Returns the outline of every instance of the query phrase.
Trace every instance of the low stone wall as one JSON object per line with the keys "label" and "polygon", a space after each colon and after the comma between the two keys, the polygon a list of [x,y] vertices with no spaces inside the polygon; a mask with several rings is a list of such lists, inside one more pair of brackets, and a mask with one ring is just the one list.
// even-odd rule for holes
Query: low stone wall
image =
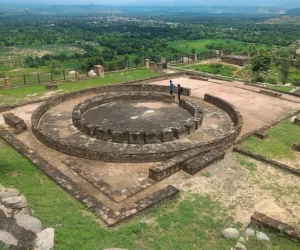
{"label": "low stone wall", "polygon": [[274,92],[266,90],[260,90],[259,93],[274,97],[280,97],[283,95],[280,93]]}
{"label": "low stone wall", "polygon": [[0,137],[12,146],[17,151],[36,165],[50,178],[67,191],[71,195],[82,203],[99,217],[109,226],[113,226],[122,221],[159,203],[175,197],[178,195],[179,191],[178,189],[170,185],[162,188],[155,192],[141,199],[136,200],[119,210],[115,211],[101,202],[97,200],[72,180],[43,158],[34,152],[19,140],[12,134],[0,127]]}
{"label": "low stone wall", "polygon": [[212,150],[202,156],[197,156],[190,159],[183,164],[183,171],[184,171],[191,175],[194,175],[204,168],[223,159],[224,159],[225,153],[221,151],[217,150]]}
{"label": "low stone wall", "polygon": [[221,56],[221,60],[224,62],[236,65],[243,66],[244,66],[250,63],[251,57],[243,56],[231,55],[227,55],[229,56]]}
{"label": "low stone wall", "polygon": [[3,117],[6,124],[15,129],[16,133],[21,133],[27,130],[27,126],[24,121],[24,120],[20,118],[12,113],[6,113],[8,114],[4,114]]}
{"label": "low stone wall", "polygon": [[239,111],[231,104],[217,97],[207,94],[205,94],[204,100],[208,102],[213,104],[222,109],[230,116],[233,121],[235,125],[235,129],[226,135],[224,136],[205,143],[200,143],[191,150],[188,151],[183,154],[178,155],[167,161],[165,161],[149,169],[149,178],[150,178],[156,181],[160,181],[166,178],[179,171],[184,167],[184,163],[191,158],[201,156],[213,149],[225,149],[231,146],[235,140],[239,135],[241,131],[243,123],[243,119]]}
{"label": "low stone wall", "polygon": [[170,103],[175,102],[175,96],[167,94],[154,92],[125,92],[123,93],[109,93],[109,95],[96,96],[92,99],[88,99],[84,102],[80,103],[73,109],[72,116],[72,120],[74,125],[79,131],[97,139],[105,141],[111,141],[116,143],[139,144],[150,144],[160,142],[167,142],[183,138],[199,129],[202,123],[203,117],[202,111],[201,111],[199,106],[185,100],[181,100],[179,104],[182,108],[186,109],[194,118],[187,121],[179,127],[166,128],[160,131],[153,130],[149,132],[139,131],[129,131],[125,127],[125,131],[116,131],[112,129],[104,129],[99,126],[85,122],[82,115],[89,110],[103,104],[116,101],[125,100],[143,100],[158,101]]}
{"label": "low stone wall", "polygon": [[239,147],[234,147],[232,152],[236,152],[242,155],[244,155],[252,158],[259,161],[272,165],[286,171],[290,171],[289,172],[298,176],[300,176],[300,169],[296,169],[284,164],[273,160],[268,158],[261,155],[256,154],[246,150],[242,149]]}
{"label": "low stone wall", "polygon": [[242,128],[243,120],[243,119],[240,113],[233,105],[226,101],[218,97],[210,95],[211,94],[205,94],[204,99],[205,101],[210,103],[222,109],[223,110],[230,116],[234,123],[236,128],[236,134],[239,134]]}
{"label": "low stone wall", "polygon": [[284,234],[287,236],[297,240],[298,241],[300,241],[300,231],[294,227],[290,225],[266,215],[258,212],[255,212],[251,217],[251,223],[256,225],[267,229],[270,230]]}

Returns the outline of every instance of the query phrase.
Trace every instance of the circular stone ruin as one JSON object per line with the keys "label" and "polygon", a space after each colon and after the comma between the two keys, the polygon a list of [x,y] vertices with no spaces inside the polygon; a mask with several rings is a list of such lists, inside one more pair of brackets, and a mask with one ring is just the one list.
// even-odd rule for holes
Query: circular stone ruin
{"label": "circular stone ruin", "polygon": [[[202,113],[199,106],[182,99],[179,104],[174,103],[174,97],[169,95],[169,87],[162,85],[140,84],[132,84],[130,85],[112,85],[77,91],[57,96],[45,102],[35,110],[32,116],[32,130],[37,139],[49,147],[62,153],[82,158],[112,162],[157,162],[166,160],[182,154],[196,150],[198,154],[207,152],[213,149],[225,148],[232,144],[239,134],[242,126],[242,118],[238,111],[229,103],[217,97],[206,94],[203,101],[204,108]],[[203,115],[205,115],[205,121],[211,120],[213,125],[218,124],[217,128],[204,126],[202,124]],[[191,90],[185,89],[184,95],[189,96]],[[168,118],[168,113],[172,113],[172,119]],[[161,111],[166,108],[165,112]],[[152,122],[151,126],[147,125]]]}
{"label": "circular stone ruin", "polygon": [[87,99],[74,107],[72,114],[72,120],[75,127],[81,132],[89,136],[100,140],[117,143],[134,144],[148,144],[168,142],[183,138],[193,133],[201,126],[203,115],[199,106],[181,99],[180,104],[176,104],[174,96],[162,93],[150,92],[127,92],[125,93],[115,93],[113,96],[99,95],[91,99]]}

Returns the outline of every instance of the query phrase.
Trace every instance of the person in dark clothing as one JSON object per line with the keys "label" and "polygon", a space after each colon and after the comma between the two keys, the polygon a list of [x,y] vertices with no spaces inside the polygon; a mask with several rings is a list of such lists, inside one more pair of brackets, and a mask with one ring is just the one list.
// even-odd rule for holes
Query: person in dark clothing
{"label": "person in dark clothing", "polygon": [[170,95],[174,95],[173,94],[174,85],[171,79],[170,81],[170,86],[169,87]]}
{"label": "person in dark clothing", "polygon": [[180,98],[183,91],[183,89],[180,85],[180,84],[177,85],[178,89],[178,99],[180,102]]}

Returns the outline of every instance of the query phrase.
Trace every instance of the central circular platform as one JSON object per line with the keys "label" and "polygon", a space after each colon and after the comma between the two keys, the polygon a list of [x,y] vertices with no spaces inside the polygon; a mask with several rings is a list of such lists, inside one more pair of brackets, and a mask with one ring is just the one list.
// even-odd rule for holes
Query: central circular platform
{"label": "central circular platform", "polygon": [[133,144],[150,144],[167,142],[183,138],[195,132],[201,126],[202,120],[202,113],[198,105],[184,101],[180,101],[178,106],[174,101],[174,96],[166,94],[147,92],[129,92],[127,93],[116,93],[109,96],[103,95],[97,96],[92,99],[87,99],[83,102],[78,104],[73,110],[72,115],[73,124],[80,132],[100,140],[118,143]]}
{"label": "central circular platform", "polygon": [[192,119],[193,117],[188,111],[178,106],[177,104],[164,102],[152,101],[126,100],[128,101],[120,101],[112,102],[100,105],[85,112],[82,116],[86,123],[97,125],[106,130],[111,129],[110,130],[138,132],[142,131],[146,132],[162,130],[167,128],[178,127]]}

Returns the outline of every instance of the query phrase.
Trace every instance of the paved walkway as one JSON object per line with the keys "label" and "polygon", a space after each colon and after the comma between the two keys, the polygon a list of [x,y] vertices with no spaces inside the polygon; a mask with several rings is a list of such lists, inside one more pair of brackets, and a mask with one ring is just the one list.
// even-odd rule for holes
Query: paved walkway
{"label": "paved walkway", "polygon": [[[282,96],[284,99],[268,96],[258,93],[260,88],[253,87],[244,85],[239,83],[235,83],[212,79],[208,81],[195,80],[183,77],[173,79],[174,85],[181,84],[181,86],[191,88],[192,92],[192,96],[203,98],[206,93],[208,93],[219,97],[231,103],[239,109],[244,119],[244,123],[241,134],[243,135],[261,127],[272,124],[281,118],[296,110],[300,110],[300,98],[284,94]],[[170,80],[164,80],[162,81],[153,82],[153,84],[161,84],[168,85]]]}

